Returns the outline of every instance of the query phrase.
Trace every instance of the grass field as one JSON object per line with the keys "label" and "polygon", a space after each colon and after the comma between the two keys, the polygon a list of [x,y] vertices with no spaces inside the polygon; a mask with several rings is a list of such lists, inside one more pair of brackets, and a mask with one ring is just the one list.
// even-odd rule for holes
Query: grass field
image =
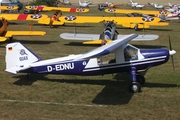
{"label": "grass field", "polygon": [[[136,120],[143,119],[180,119],[179,115],[180,113],[180,87],[179,89],[180,82],[179,77],[180,79],[180,49],[179,45],[180,35],[180,25],[179,21],[170,21],[170,25],[167,27],[152,27],[144,31],[147,33],[157,34],[161,37],[158,40],[149,42],[129,42],[132,44],[140,48],[169,48],[168,36],[170,35],[173,49],[178,52],[174,55],[175,71],[174,73],[173,71],[171,58],[166,64],[149,69],[145,76],[146,82],[142,88],[142,92],[133,94],[128,91],[129,79],[129,75],[124,75],[84,76],[52,75],[47,75],[31,74],[31,80],[27,80],[25,74],[20,73],[15,76],[5,72],[5,47],[8,42],[2,43],[0,45],[0,89],[1,87],[0,96],[0,119],[17,120],[41,119],[46,120],[52,119],[65,120],[73,119],[92,120],[109,120],[132,119]],[[73,25],[69,24],[65,26],[58,26],[52,29],[48,26],[40,25],[34,22],[33,30],[39,30],[48,32],[45,36],[39,37],[14,37],[14,41],[19,41],[22,43],[43,59],[66,56],[65,55],[83,53],[98,46],[83,46],[80,42],[66,41],[60,38],[58,34],[65,32],[74,32],[74,28]],[[102,33],[103,28],[103,24],[77,24],[77,32],[90,33]],[[18,24],[10,25],[7,30],[29,30],[30,21],[19,21]],[[81,14],[82,15],[112,15],[97,10],[97,6],[91,9],[90,12]],[[140,34],[144,33],[141,31],[135,31],[132,29],[125,29],[118,25],[118,32],[123,34],[135,33]],[[44,12],[49,15],[53,12]],[[115,78],[119,78],[117,82]]]}

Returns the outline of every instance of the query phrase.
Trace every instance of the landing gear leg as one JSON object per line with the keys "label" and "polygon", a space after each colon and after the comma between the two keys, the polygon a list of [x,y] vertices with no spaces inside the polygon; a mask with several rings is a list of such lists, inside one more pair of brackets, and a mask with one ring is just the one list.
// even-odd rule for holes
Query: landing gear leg
{"label": "landing gear leg", "polygon": [[141,84],[137,81],[136,68],[137,67],[131,66],[131,70],[129,71],[131,71],[130,76],[131,74],[131,83],[129,87],[130,92],[135,93],[142,91],[141,90]]}

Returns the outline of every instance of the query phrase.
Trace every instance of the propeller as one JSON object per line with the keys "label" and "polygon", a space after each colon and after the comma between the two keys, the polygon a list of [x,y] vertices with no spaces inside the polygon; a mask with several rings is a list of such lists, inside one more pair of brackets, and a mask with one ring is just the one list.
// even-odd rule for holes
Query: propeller
{"label": "propeller", "polygon": [[170,49],[169,53],[171,57],[172,61],[173,70],[175,73],[174,60],[173,55],[177,52],[174,50],[172,50],[171,40],[170,39],[170,34],[169,36],[169,45]]}

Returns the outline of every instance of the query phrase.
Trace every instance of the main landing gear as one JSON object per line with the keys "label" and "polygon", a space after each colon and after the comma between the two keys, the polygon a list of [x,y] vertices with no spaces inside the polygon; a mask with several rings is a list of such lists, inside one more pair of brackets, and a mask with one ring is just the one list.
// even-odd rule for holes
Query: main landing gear
{"label": "main landing gear", "polygon": [[142,91],[141,90],[141,84],[142,86],[145,82],[145,80],[144,76],[141,75],[136,73],[136,67],[132,66],[131,69],[131,74],[130,72],[131,76],[131,83],[129,87],[130,92],[135,93]]}

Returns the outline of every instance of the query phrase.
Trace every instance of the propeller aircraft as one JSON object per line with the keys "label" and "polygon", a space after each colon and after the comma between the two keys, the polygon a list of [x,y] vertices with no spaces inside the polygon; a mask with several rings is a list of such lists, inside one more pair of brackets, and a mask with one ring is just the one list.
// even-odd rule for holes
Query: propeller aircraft
{"label": "propeller aircraft", "polygon": [[[113,21],[118,25],[122,25],[123,27],[130,28],[134,28],[136,30],[140,29],[149,28],[151,26],[167,26],[170,24],[165,22],[160,22],[161,19],[156,17],[157,18],[149,17],[150,16],[146,17],[109,17],[91,16],[60,16],[59,19],[57,15],[56,18],[56,19],[51,20],[50,18],[46,18],[38,21],[39,24],[44,24],[52,26],[53,25],[64,25],[66,23],[95,23],[99,23],[103,21]],[[59,16],[59,13],[58,14]]]}
{"label": "propeller aircraft", "polygon": [[171,13],[165,10],[156,11],[158,10],[154,11],[156,10],[134,10],[122,9],[118,9],[112,8],[110,9],[105,9],[105,12],[112,13],[116,13],[127,14],[134,13],[145,14],[150,16],[157,17],[159,15],[163,14],[167,15]]}
{"label": "propeller aircraft", "polygon": [[9,37],[10,41],[11,41],[14,35],[15,36],[42,36],[47,33],[43,31],[7,31],[8,22],[7,21],[5,18],[0,17],[0,42],[2,42],[6,41]]}
{"label": "propeller aircraft", "polygon": [[164,6],[162,5],[160,5],[156,3],[148,3],[149,5],[155,7],[157,9],[164,9]]}
{"label": "propeller aircraft", "polygon": [[141,5],[138,3],[136,3],[131,0],[130,1],[132,9],[133,8],[138,8],[142,9],[144,6],[145,5]]}
{"label": "propeller aircraft", "polygon": [[[82,43],[84,44],[96,44],[101,45],[108,44],[108,43],[113,41],[114,40],[119,39],[127,35],[119,34],[118,31],[116,29],[116,25],[113,21],[109,21],[109,22],[104,23],[105,27],[103,33],[101,34],[85,34],[73,33],[75,34],[71,33],[64,33],[60,34],[60,37],[67,40],[78,40],[85,41],[83,40],[87,41]],[[131,40],[133,41],[146,41],[158,39],[159,37],[158,35],[150,34],[141,34],[143,35],[139,35],[135,38]]]}
{"label": "propeller aircraft", "polygon": [[92,3],[89,1],[85,2],[87,1],[82,2],[79,0],[79,5],[80,9],[81,7],[85,8],[85,7],[89,8],[89,5]]}
{"label": "propeller aircraft", "polygon": [[175,20],[179,20],[179,13],[177,12],[172,12],[174,13],[169,12],[166,10],[155,11],[145,10],[139,10],[133,11],[135,10],[120,9],[114,9],[110,8],[112,9],[105,9],[105,12],[117,14],[116,13],[126,14],[128,17],[149,17],[147,16],[151,17],[149,16],[158,17],[162,20],[160,21]]}
{"label": "propeller aircraft", "polygon": [[[149,68],[163,64],[167,62],[170,56],[175,55],[176,51],[163,48],[157,49],[150,49],[142,50],[127,43],[139,35],[134,34],[130,34],[120,39],[113,41],[108,44],[102,46],[90,51],[83,54],[79,54],[75,55],[74,54],[64,57],[56,58],[45,60],[43,60],[30,50],[22,44],[18,42],[11,43],[6,45],[6,54],[5,59],[6,63],[6,67],[5,71],[13,74],[17,74],[19,72],[25,73],[52,74],[75,75],[87,76],[98,75],[102,75],[116,73],[128,73],[130,76],[130,81],[129,90],[134,93],[141,91],[141,86],[145,83],[145,79],[143,75],[141,75],[142,72],[146,72]],[[115,56],[108,61],[104,61],[103,56],[108,54],[111,53]]]}

